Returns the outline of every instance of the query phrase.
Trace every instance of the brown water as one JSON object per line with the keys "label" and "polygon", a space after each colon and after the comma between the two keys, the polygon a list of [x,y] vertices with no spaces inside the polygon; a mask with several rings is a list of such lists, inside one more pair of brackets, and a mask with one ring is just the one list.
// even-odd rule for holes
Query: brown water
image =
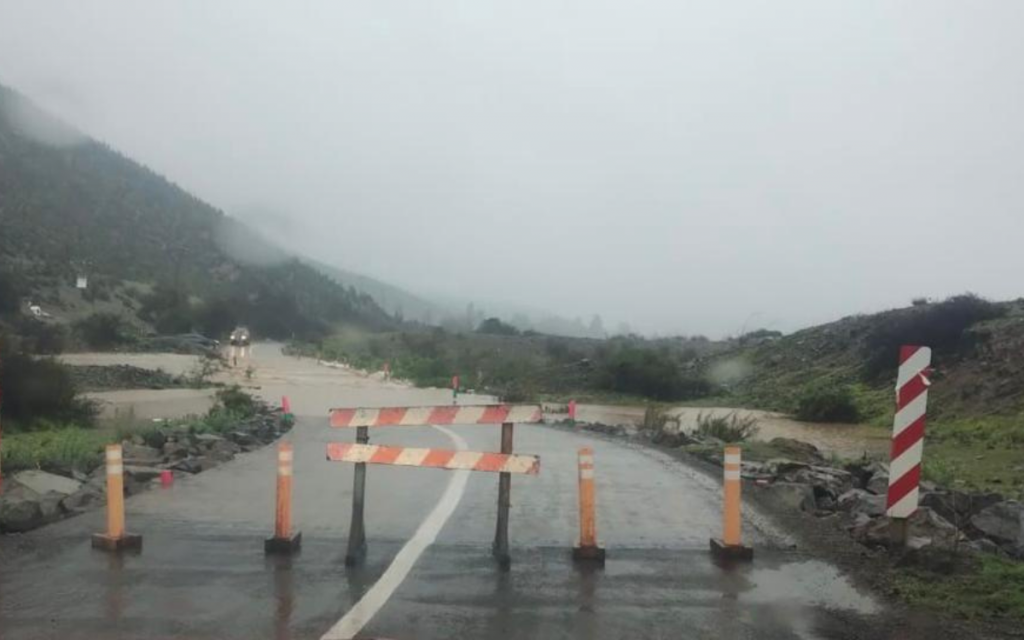
{"label": "brown water", "polygon": [[[873,457],[884,456],[888,453],[890,441],[887,430],[862,424],[826,424],[798,422],[782,414],[764,411],[743,409],[678,407],[669,410],[669,414],[679,419],[681,429],[686,432],[696,429],[698,416],[702,414],[708,415],[723,416],[735,413],[740,416],[752,416],[758,420],[759,430],[754,439],[764,441],[779,437],[796,439],[811,443],[823,451],[846,457],[856,457],[866,453]],[[577,420],[584,422],[637,426],[642,424],[645,408],[641,406],[581,405],[577,405]]]}

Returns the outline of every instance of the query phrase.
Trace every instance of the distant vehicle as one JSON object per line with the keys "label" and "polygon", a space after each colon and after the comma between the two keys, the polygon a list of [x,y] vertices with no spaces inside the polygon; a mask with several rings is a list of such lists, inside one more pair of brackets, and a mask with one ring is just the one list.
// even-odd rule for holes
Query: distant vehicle
{"label": "distant vehicle", "polygon": [[250,343],[250,335],[249,330],[245,327],[238,327],[230,334],[230,345],[234,347],[248,347]]}

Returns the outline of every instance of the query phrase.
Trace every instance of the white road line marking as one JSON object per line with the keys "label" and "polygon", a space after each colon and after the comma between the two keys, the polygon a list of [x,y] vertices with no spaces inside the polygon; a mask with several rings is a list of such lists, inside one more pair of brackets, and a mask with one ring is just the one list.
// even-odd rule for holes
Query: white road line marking
{"label": "white road line marking", "polygon": [[[349,640],[355,637],[384,605],[407,576],[424,550],[433,543],[441,530],[460,502],[471,472],[467,470],[452,471],[452,478],[439,501],[408,542],[403,546],[385,572],[363,597],[329,630],[322,636],[320,640]],[[449,429],[436,425],[432,426],[446,434],[453,442],[457,450],[465,450],[469,447],[463,438]]]}

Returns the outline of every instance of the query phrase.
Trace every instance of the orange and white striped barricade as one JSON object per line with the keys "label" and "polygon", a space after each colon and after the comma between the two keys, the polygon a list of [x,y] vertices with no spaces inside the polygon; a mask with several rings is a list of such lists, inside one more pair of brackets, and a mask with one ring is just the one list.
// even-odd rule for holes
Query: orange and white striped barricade
{"label": "orange and white striped barricade", "polygon": [[[366,545],[364,518],[365,498],[365,464],[376,464],[494,472],[499,473],[499,488],[497,522],[492,551],[502,567],[510,565],[508,530],[512,473],[535,475],[539,472],[539,456],[513,454],[513,423],[535,423],[541,421],[542,413],[538,405],[492,405],[461,405],[375,408],[337,408],[330,411],[330,426],[336,428],[353,428],[357,430],[356,443],[331,443],[326,447],[329,460],[355,463],[352,514],[346,562],[350,567],[365,559]],[[502,424],[500,453],[397,447],[369,446],[369,428],[438,425],[493,425]]]}
{"label": "orange and white striped barricade", "polygon": [[266,554],[275,554],[286,555],[291,554],[299,550],[301,545],[301,533],[291,531],[291,504],[293,469],[293,446],[289,443],[283,442],[278,445],[277,464],[277,481],[274,535],[270,538],[266,539],[264,549]]}
{"label": "orange and white striped barricade", "polygon": [[741,451],[740,447],[730,446],[725,448],[724,459],[723,538],[711,538],[710,545],[712,554],[716,559],[726,561],[751,561],[753,557],[753,549],[742,544],[741,537]]}
{"label": "orange and white striped barricade", "polygon": [[890,519],[890,529],[891,541],[894,546],[903,547],[907,542],[907,520],[918,508],[919,492],[925,428],[928,390],[931,384],[929,378],[932,353],[930,347],[912,346],[901,346],[896,390],[896,407],[891,448],[889,480],[887,495],[887,514]]}
{"label": "orange and white striped barricade", "polygon": [[580,536],[578,545],[573,549],[573,557],[575,561],[591,561],[603,564],[605,560],[605,550],[598,545],[596,531],[594,474],[594,460],[593,451],[590,447],[580,448],[578,455],[579,505]]}
{"label": "orange and white striped barricade", "polygon": [[141,550],[142,544],[142,535],[125,533],[123,466],[122,448],[120,444],[111,444],[106,447],[107,505],[107,529],[105,533],[92,534],[92,547],[104,550],[118,552],[124,550]]}

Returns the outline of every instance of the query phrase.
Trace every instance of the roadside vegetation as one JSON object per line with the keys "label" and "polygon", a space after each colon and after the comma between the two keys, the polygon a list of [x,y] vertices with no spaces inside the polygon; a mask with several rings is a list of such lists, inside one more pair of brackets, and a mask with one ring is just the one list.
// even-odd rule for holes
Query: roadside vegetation
{"label": "roadside vegetation", "polygon": [[223,434],[236,429],[239,423],[256,415],[259,409],[257,401],[238,387],[228,387],[217,392],[215,405],[205,414],[159,423],[137,424],[130,415],[109,425],[98,425],[93,422],[73,422],[61,423],[39,420],[28,423],[16,423],[13,429],[5,428],[2,444],[2,467],[5,475],[26,469],[37,469],[67,475],[74,471],[87,474],[101,464],[105,445],[118,442],[137,435],[149,446],[158,447],[162,445],[165,433],[183,426],[191,433]]}
{"label": "roadside vegetation", "polygon": [[961,558],[961,563],[969,566],[951,575],[946,575],[916,568],[899,569],[894,586],[898,595],[909,603],[968,619],[979,620],[994,618],[1008,618],[1024,621],[1024,563],[992,555],[983,555],[971,563],[969,558]]}
{"label": "roadside vegetation", "polygon": [[426,328],[401,332],[371,333],[350,329],[342,330],[318,344],[292,344],[292,351],[348,364],[358,369],[378,371],[388,362],[393,375],[421,386],[448,387],[453,375],[459,375],[461,384],[467,388],[496,394],[511,402],[573,396],[639,400],[678,401],[707,397],[715,392],[715,385],[703,375],[688,368],[686,364],[710,347],[706,340],[681,338],[650,341],[636,336],[619,336],[604,340],[584,339],[523,333],[493,318],[485,320],[475,332],[453,332],[440,328]]}

